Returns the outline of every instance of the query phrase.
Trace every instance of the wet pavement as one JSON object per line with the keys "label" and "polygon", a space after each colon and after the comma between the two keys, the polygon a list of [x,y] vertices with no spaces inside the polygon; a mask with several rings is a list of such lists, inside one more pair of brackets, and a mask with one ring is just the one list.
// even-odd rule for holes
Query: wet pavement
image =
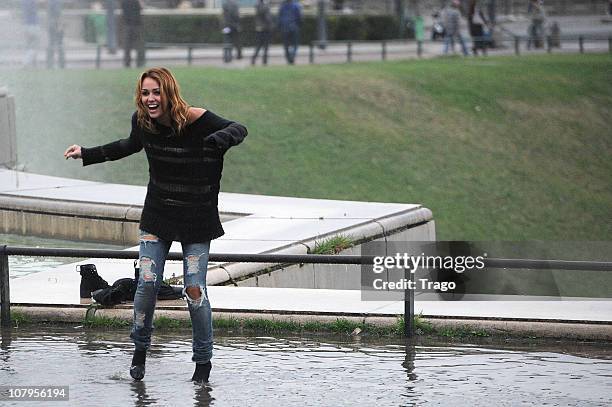
{"label": "wet pavement", "polygon": [[[604,406],[612,403],[612,350],[602,345],[557,342],[486,344],[473,345],[423,342],[408,347],[402,341],[344,337],[251,337],[217,333],[211,380],[207,386],[195,385],[189,381],[192,373],[190,330],[159,331],[154,335],[152,348],[147,361],[147,373],[143,382],[133,382],[128,371],[132,348],[127,329],[103,330],[68,326],[17,327],[2,331],[0,350],[0,384],[5,385],[24,386],[28,385],[69,386],[69,402],[55,402],[51,405],[169,406],[245,406],[293,405],[316,406],[364,405],[450,405],[489,406],[556,405]],[[3,401],[3,405],[21,406],[42,405],[41,402]]]}

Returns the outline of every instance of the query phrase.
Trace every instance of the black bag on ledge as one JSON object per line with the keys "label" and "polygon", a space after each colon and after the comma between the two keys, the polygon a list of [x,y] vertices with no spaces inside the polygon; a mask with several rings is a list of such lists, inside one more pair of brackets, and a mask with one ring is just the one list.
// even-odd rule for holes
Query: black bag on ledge
{"label": "black bag on ledge", "polygon": [[[140,269],[136,266],[138,261],[134,261],[135,278],[123,278],[116,281],[109,287],[97,290],[92,292],[92,296],[95,301],[101,305],[110,306],[133,300],[135,295],[138,282]],[[183,298],[182,287],[174,287],[162,281],[157,297],[158,300],[173,300]]]}

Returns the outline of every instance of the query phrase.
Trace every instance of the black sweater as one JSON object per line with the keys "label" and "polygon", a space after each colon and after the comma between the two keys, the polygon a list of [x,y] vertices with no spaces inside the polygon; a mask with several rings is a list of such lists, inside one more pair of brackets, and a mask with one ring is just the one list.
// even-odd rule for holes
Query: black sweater
{"label": "black sweater", "polygon": [[171,128],[157,124],[158,133],[152,133],[138,126],[135,112],[132,118],[132,130],[128,138],[93,148],[82,148],[83,166],[106,161],[117,160],[137,152],[144,148],[148,159],[150,178],[140,224],[141,229],[169,241],[178,241],[186,243],[204,242],[222,236],[224,232],[218,214],[218,196],[223,166],[223,155],[229,148],[242,142],[247,134],[247,129],[241,124],[227,120],[207,110],[203,115],[187,126],[181,135],[175,135]]}

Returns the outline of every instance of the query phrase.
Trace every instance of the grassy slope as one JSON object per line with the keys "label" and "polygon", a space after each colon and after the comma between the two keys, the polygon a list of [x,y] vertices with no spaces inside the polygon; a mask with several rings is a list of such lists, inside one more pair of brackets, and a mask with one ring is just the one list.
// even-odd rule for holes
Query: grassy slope
{"label": "grassy slope", "polygon": [[[439,239],[497,239],[610,240],[612,236],[612,125],[608,116],[612,106],[612,58],[606,55],[566,56],[558,55],[514,58],[458,59],[323,66],[237,70],[176,68],[187,101],[245,123],[251,132],[247,143],[227,155],[223,191],[358,200],[421,203],[435,211]],[[144,155],[80,170],[77,162],[63,163],[61,155],[66,145],[74,142],[89,146],[113,140],[128,133],[132,91],[138,72],[133,70],[0,73],[0,83],[6,84],[17,99],[20,159],[29,171],[123,183],[145,184],[147,176]]]}

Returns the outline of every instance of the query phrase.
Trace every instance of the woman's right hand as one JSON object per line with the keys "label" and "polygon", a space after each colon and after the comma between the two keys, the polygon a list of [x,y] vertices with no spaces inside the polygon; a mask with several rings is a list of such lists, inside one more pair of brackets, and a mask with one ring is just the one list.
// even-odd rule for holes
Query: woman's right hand
{"label": "woman's right hand", "polygon": [[74,158],[74,159],[78,159],[82,158],[81,151],[81,146],[77,145],[73,145],[69,147],[68,147],[64,154],[65,159]]}

